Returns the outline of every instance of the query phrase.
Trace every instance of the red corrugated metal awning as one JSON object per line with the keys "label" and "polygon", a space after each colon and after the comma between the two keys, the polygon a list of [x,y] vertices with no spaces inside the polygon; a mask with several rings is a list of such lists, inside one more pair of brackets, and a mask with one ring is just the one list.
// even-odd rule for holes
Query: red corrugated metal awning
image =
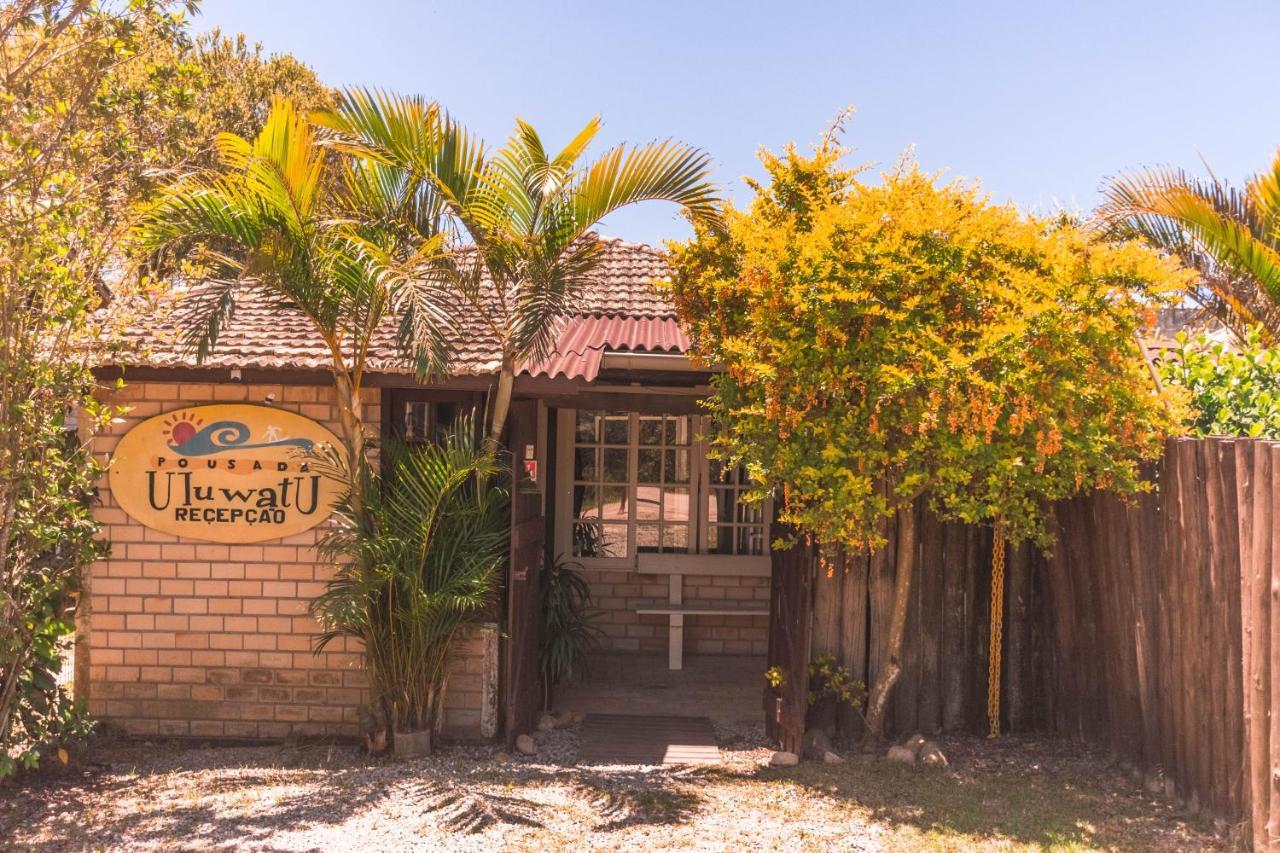
{"label": "red corrugated metal awning", "polygon": [[542,362],[525,366],[524,372],[532,376],[563,377],[591,381],[598,375],[605,352],[637,352],[683,354],[688,350],[689,341],[674,317],[622,316],[583,316],[569,319],[561,331],[551,354]]}

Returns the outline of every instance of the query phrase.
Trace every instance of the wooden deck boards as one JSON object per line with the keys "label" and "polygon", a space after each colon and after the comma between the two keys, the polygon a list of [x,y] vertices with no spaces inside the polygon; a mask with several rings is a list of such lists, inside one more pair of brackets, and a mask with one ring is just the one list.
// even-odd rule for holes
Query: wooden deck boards
{"label": "wooden deck boards", "polygon": [[706,764],[720,763],[721,758],[711,721],[705,717],[604,714],[588,714],[582,725],[578,755],[578,764],[633,764],[656,765]]}

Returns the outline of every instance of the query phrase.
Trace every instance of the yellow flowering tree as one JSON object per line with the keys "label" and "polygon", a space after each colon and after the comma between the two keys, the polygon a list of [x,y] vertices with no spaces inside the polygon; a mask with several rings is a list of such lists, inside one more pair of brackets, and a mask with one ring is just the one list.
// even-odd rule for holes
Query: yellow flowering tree
{"label": "yellow flowering tree", "polygon": [[906,158],[874,185],[840,164],[844,152],[828,137],[810,157],[793,150],[761,155],[769,179],[754,185],[755,199],[746,210],[728,209],[723,232],[699,227],[690,242],[672,245],[675,299],[698,359],[723,367],[708,404],[718,424],[713,451],[745,465],[760,485],[755,497],[780,493],[779,519],[818,541],[867,549],[880,546],[885,520],[895,516],[899,544],[891,628],[867,703],[868,743],[879,740],[887,698],[897,679],[910,590],[915,528],[910,506],[921,497],[944,519],[996,524],[1008,539],[1047,542],[1044,506],[1094,487],[1128,493],[1141,488],[1140,462],[1157,456],[1172,419],[1139,352],[1137,335],[1157,305],[1183,288],[1186,273],[1140,244],[1108,244],[1071,220],[1042,220],[990,202],[973,187],[940,181]]}

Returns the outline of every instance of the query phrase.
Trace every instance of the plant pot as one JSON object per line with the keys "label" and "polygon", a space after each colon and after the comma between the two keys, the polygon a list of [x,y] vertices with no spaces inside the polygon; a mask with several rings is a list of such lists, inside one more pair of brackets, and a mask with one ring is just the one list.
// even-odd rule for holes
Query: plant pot
{"label": "plant pot", "polygon": [[396,732],[393,741],[393,751],[396,756],[404,758],[430,755],[432,746],[432,732],[428,730],[413,732]]}

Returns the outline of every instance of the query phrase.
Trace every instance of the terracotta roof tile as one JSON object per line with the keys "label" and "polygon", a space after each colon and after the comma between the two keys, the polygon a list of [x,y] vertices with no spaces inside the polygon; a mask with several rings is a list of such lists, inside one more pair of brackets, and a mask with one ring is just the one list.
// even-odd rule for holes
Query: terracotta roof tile
{"label": "terracotta roof tile", "polygon": [[[238,298],[233,319],[222,329],[215,349],[205,361],[205,366],[275,369],[328,369],[329,353],[300,312],[280,307],[259,294],[248,292]],[[667,318],[674,328],[674,310],[667,295],[654,284],[670,276],[665,253],[656,247],[601,237],[603,260],[583,296],[581,308],[585,315],[598,317]],[[179,344],[175,321],[171,316],[133,322],[126,331],[134,353],[121,361],[134,366],[171,367],[196,367],[195,355]],[[489,374],[496,370],[498,352],[492,334],[474,317],[463,317],[452,349],[455,375]],[[368,367],[379,372],[408,373],[412,370],[398,354],[394,322],[387,322],[376,336]],[[616,325],[607,327],[610,341],[623,334]],[[582,327],[566,317],[567,331]],[[662,341],[673,341],[672,332],[663,332]],[[680,335],[683,348],[688,342]]]}

